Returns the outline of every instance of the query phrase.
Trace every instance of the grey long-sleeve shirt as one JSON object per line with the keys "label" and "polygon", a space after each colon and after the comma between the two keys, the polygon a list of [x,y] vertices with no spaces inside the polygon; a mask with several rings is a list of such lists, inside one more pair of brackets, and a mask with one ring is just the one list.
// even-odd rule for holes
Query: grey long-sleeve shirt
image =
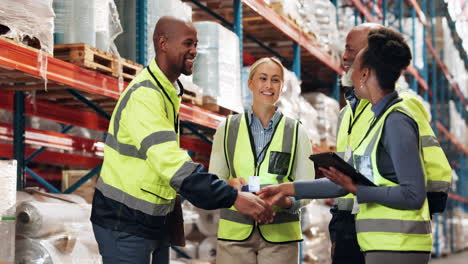
{"label": "grey long-sleeve shirt", "polygon": [[[370,203],[375,202],[396,209],[410,210],[421,208],[426,197],[424,173],[419,155],[418,127],[414,121],[403,113],[397,112],[390,113],[385,121],[382,136],[379,143],[377,153],[379,173],[386,178],[398,183],[398,186],[390,187],[374,187],[358,185],[356,195],[359,203]],[[315,181],[301,182],[294,183],[296,192],[296,199],[331,198],[339,197],[347,194],[347,191],[327,179],[320,179]],[[399,99],[397,93],[395,92],[386,96],[371,108],[376,117],[384,113],[393,102]]]}

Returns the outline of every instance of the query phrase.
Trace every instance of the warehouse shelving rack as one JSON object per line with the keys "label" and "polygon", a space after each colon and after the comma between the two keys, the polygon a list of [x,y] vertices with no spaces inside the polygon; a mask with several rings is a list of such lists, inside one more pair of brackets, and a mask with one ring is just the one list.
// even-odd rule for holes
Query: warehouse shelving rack
{"label": "warehouse shelving rack", "polygon": [[[444,234],[451,233],[451,241],[449,241],[450,252],[454,253],[453,228],[453,222],[448,223],[449,217],[453,216],[453,209],[457,207],[464,207],[465,212],[468,212],[468,175],[467,171],[468,151],[448,130],[448,121],[442,117],[449,117],[447,106],[450,98],[456,101],[456,109],[466,122],[467,118],[467,99],[460,90],[458,85],[442,60],[444,53],[437,50],[435,38],[435,18],[440,15],[447,18],[453,40],[468,71],[467,55],[461,44],[460,37],[455,30],[454,22],[448,14],[447,5],[444,1],[406,0],[406,10],[410,12],[409,16],[412,20],[412,32],[409,36],[414,40],[415,23],[423,24],[423,56],[424,66],[421,70],[413,66],[414,70],[420,72],[425,83],[429,83],[428,89],[423,89],[423,96],[425,100],[431,103],[432,124],[435,132],[452,166],[459,178],[455,193],[450,193],[447,209],[442,215],[442,221],[436,216],[435,253],[437,257],[441,255],[440,247],[438,243],[439,227],[441,223]],[[375,1],[351,0],[356,11],[355,15],[360,14],[361,18],[369,22],[381,23],[388,26],[392,26],[402,31],[402,19],[405,15],[404,10],[404,0],[393,0],[394,8],[393,14],[399,19],[390,24],[385,16],[392,10],[388,10],[387,0]],[[410,88],[417,92],[421,92],[413,77]],[[416,17],[420,21],[416,22]]]}
{"label": "warehouse shelving rack", "polygon": [[[39,162],[91,169],[89,173],[64,192],[71,193],[83,183],[98,173],[102,162],[102,148],[104,142],[66,135],[72,125],[103,132],[107,130],[109,114],[123,89],[128,84],[120,82],[116,79],[51,57],[29,48],[0,39],[0,83],[0,109],[5,109],[14,113],[14,124],[0,124],[0,157],[18,159],[18,189],[24,188],[25,172],[52,192],[60,191],[40,175],[27,167],[28,162]],[[206,1],[184,0],[218,20],[237,34],[240,40],[240,51],[247,49],[257,55],[272,54],[282,59],[295,73],[300,80],[316,79],[333,87],[332,95],[339,100],[338,76],[342,71],[338,61],[330,56],[312,39],[300,31],[294,24],[277,14],[261,0],[212,0]],[[438,53],[435,47],[432,19],[427,19],[427,10],[421,8],[416,0],[406,1],[412,8],[413,21],[416,15],[425,26],[426,36],[425,47],[432,55],[432,67],[429,67],[428,58],[424,58],[426,66],[421,70],[411,66],[407,71],[412,80],[411,87],[424,93],[425,100],[431,99],[433,106],[440,102],[446,102],[449,97],[457,98],[457,107],[465,120],[467,102],[442,61],[443,54]],[[181,145],[184,149],[209,154],[211,145],[203,134],[203,130],[216,128],[223,116],[184,102],[181,107],[180,119],[196,134],[200,134],[200,139],[182,136]],[[439,112],[434,106],[432,112],[435,130],[444,141],[444,147],[450,149],[457,148],[457,152],[451,151],[449,157],[462,179],[466,179],[466,161],[468,152],[446,128],[447,124],[439,117],[445,115],[442,108]],[[356,7],[355,20],[390,23],[386,18],[389,11],[386,4],[388,0],[350,0]],[[25,128],[24,115],[40,117],[63,124],[62,132],[55,132]],[[229,3],[228,8],[223,9],[225,14],[232,17],[233,23],[217,13],[215,8],[206,7],[202,2],[215,6],[217,2]],[[146,37],[145,16],[139,15],[138,28],[139,38]],[[453,193],[449,196],[452,201],[467,203],[467,193]],[[89,108],[74,107],[70,104],[63,105],[58,98],[63,98],[69,100],[80,101]],[[286,48],[268,44],[283,38],[288,39],[291,45]],[[138,0],[139,12],[144,12],[145,0]],[[138,47],[140,61],[144,61],[144,47]],[[245,43],[255,43],[259,49],[245,48]],[[35,91],[36,97],[25,97],[25,91]],[[430,7],[430,18],[436,16],[433,3]],[[396,14],[402,9],[403,1],[398,0]],[[43,77],[47,78],[48,93],[42,91],[45,86]],[[437,75],[436,82],[429,77],[429,72],[433,75]],[[466,53],[460,51],[466,64]],[[198,12],[193,16],[208,17]],[[47,146],[64,151],[48,150]],[[40,146],[39,150],[30,145]],[[41,66],[47,63],[46,70]],[[402,10],[399,17],[401,25]],[[57,175],[48,177],[56,179]],[[336,5],[339,1],[333,0]]]}
{"label": "warehouse shelving rack", "polygon": [[[65,133],[73,126],[77,126],[99,131],[106,133],[110,116],[99,104],[106,105],[110,102],[115,104],[121,92],[118,79],[89,70],[77,66],[40,53],[35,50],[0,39],[0,75],[4,77],[0,79],[0,108],[14,112],[14,124],[0,124],[0,139],[7,141],[0,144],[0,158],[15,158],[18,162],[18,189],[23,189],[25,180],[24,173],[28,173],[52,192],[59,192],[53,185],[49,184],[36,173],[28,168],[26,162],[33,161],[83,168],[94,168],[90,173],[70,189],[64,192],[69,193],[85,181],[98,173],[102,157],[103,142],[82,138],[69,136]],[[224,118],[220,115],[190,104],[183,103],[181,107],[180,118],[185,122],[193,123],[214,130]],[[24,115],[39,117],[54,121],[65,125],[61,133],[34,129],[24,129]],[[209,153],[211,146],[200,139],[181,136],[181,146],[187,150],[205,153]],[[82,108],[74,108],[61,105],[53,100],[37,99],[46,95],[56,100],[57,96],[63,97],[68,94],[67,98],[77,97],[96,112],[91,112]],[[37,98],[25,98],[24,91],[37,91]],[[41,72],[41,63],[40,58],[48,63],[46,70]],[[42,78],[44,74],[47,78],[47,92],[41,91],[46,87]],[[26,147],[24,143],[40,146],[37,150],[30,146]],[[51,147],[68,152],[62,152],[45,149]]]}
{"label": "warehouse shelving rack", "polygon": [[277,13],[262,0],[233,0],[211,0],[207,1],[191,0],[182,0],[192,5],[193,9],[193,21],[199,21],[216,20],[236,33],[240,41],[240,52],[245,51],[257,57],[276,56],[287,66],[308,86],[316,86],[333,87],[333,95],[337,100],[339,96],[338,77],[343,72],[338,58],[330,56],[313,37],[305,34],[292,22]]}
{"label": "warehouse shelving rack", "polygon": [[[28,167],[29,162],[45,163],[72,167],[90,169],[89,173],[63,192],[71,193],[90,178],[98,174],[102,164],[103,142],[65,134],[74,126],[81,127],[103,132],[107,131],[111,111],[124,88],[128,85],[115,78],[65,62],[33,49],[0,38],[0,108],[13,112],[13,124],[0,123],[0,158],[14,158],[18,162],[17,175],[18,179],[17,190],[25,188],[26,173],[51,192],[56,193],[62,192],[49,180],[59,180],[61,175],[39,173]],[[277,14],[261,0],[243,0],[244,5],[249,8],[248,16],[243,16],[242,0],[233,0],[232,5],[235,18],[233,23],[221,20],[240,37],[257,44],[268,53],[279,57],[290,66],[299,79],[318,67],[333,83],[336,98],[338,94],[337,78],[342,72],[339,61],[326,53],[311,39],[303,33],[293,24]],[[187,103],[182,103],[180,113],[181,122],[191,131],[201,139],[181,135],[181,147],[190,151],[209,154],[211,150],[211,143],[203,134],[203,130],[214,130],[223,119],[221,115]],[[263,37],[259,39],[248,33],[244,35],[242,21],[262,20],[261,27],[266,31],[279,33],[292,41],[293,52],[275,51],[262,42],[269,39]],[[35,116],[62,124],[62,131],[56,132],[29,128],[25,128],[25,116]],[[146,0],[138,0],[139,19],[137,28],[140,40],[137,48],[138,60],[145,61],[144,48],[142,38],[146,38],[146,16],[142,15]],[[197,0],[192,2],[200,5]],[[30,92],[28,97],[25,92]],[[240,46],[242,52],[242,40]]]}

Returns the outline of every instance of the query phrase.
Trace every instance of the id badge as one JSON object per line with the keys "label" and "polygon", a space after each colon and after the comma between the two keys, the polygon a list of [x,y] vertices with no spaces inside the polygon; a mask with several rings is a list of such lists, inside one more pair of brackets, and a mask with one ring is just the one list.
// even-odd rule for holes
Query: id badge
{"label": "id badge", "polygon": [[358,204],[357,198],[354,198],[353,201],[353,207],[351,213],[352,214],[354,215],[359,213],[360,209],[359,202]]}
{"label": "id badge", "polygon": [[344,155],[343,160],[349,163],[349,161],[351,158],[352,154],[352,150],[350,146],[348,146],[345,151]]}
{"label": "id badge", "polygon": [[260,177],[258,176],[251,176],[250,175],[248,184],[249,190],[249,192],[256,192],[260,191]]}
{"label": "id badge", "polygon": [[373,180],[373,172],[371,160],[369,156],[356,156],[355,159],[356,166],[359,172],[372,182]]}

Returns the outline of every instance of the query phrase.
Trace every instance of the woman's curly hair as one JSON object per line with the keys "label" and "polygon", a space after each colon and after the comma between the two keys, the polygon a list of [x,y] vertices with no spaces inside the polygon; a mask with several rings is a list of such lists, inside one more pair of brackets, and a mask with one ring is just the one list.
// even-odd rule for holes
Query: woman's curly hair
{"label": "woman's curly hair", "polygon": [[395,90],[395,84],[402,72],[410,63],[412,58],[411,51],[404,38],[399,32],[389,28],[380,28],[382,29],[371,30],[368,35],[368,45],[362,54],[361,67],[364,68],[370,68],[374,70],[378,81],[383,90]]}

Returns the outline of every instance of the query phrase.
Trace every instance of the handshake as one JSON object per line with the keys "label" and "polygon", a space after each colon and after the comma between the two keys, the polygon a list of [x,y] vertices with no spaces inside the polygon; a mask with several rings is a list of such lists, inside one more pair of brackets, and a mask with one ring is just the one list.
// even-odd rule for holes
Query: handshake
{"label": "handshake", "polygon": [[238,190],[238,196],[233,206],[241,213],[251,216],[257,223],[272,223],[275,213],[271,206],[277,206],[286,209],[292,207],[292,200],[288,197],[295,195],[293,183],[286,183],[268,186],[263,188],[258,192],[256,194],[248,192],[242,192],[241,190],[242,186],[247,184],[244,178],[232,178],[227,181],[228,184]]}

